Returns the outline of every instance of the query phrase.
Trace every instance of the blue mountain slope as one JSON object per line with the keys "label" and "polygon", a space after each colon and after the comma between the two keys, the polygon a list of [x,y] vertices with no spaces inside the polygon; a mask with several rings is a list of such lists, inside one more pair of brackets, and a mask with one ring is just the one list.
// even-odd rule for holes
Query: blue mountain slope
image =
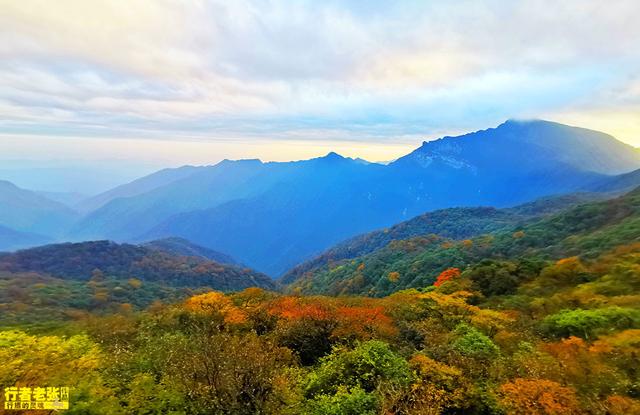
{"label": "blue mountain slope", "polygon": [[330,155],[326,157],[298,163],[294,166],[275,166],[286,169],[295,168],[295,173],[255,197],[230,201],[213,208],[176,215],[155,228],[148,236],[176,235],[190,238],[194,242],[227,252],[233,256],[275,275],[282,269],[293,265],[301,258],[353,234],[385,222],[390,214],[402,217],[402,207],[388,202],[395,200],[393,186],[385,186],[382,166],[369,170],[366,165],[335,155]]}
{"label": "blue mountain slope", "polygon": [[254,188],[258,188],[260,183],[251,184],[251,180],[262,168],[262,163],[257,160],[243,160],[236,162],[224,161],[214,166],[200,167],[186,177],[171,182],[165,185],[137,195],[116,198],[95,211],[89,214],[72,229],[70,236],[74,239],[84,240],[105,237],[116,240],[127,240],[146,231],[174,214],[218,205],[229,200],[250,196]]}
{"label": "blue mountain slope", "polygon": [[37,194],[51,200],[62,204],[72,209],[76,210],[75,208],[77,204],[87,199],[87,195],[75,192],[63,192],[41,191],[36,191]]}
{"label": "blue mountain slope", "polygon": [[189,176],[203,168],[201,167],[187,166],[183,166],[178,168],[170,168],[161,170],[110,190],[78,202],[74,207],[81,212],[91,212],[105,205],[111,201],[119,198],[130,197],[145,193],[182,179]]}
{"label": "blue mountain slope", "polygon": [[392,163],[401,164],[408,162],[414,162],[425,167],[436,161],[461,169],[466,168],[505,171],[530,171],[547,170],[561,164],[571,168],[605,174],[622,174],[637,169],[640,156],[638,149],[617,140],[612,136],[592,130],[541,120],[525,121],[509,120],[497,127],[466,134],[458,137],[447,137],[424,143],[420,148]]}
{"label": "blue mountain slope", "polygon": [[622,193],[630,191],[640,186],[640,169],[627,173],[614,176],[608,176],[586,186],[584,190],[599,192],[605,192]]}
{"label": "blue mountain slope", "polygon": [[52,239],[42,235],[31,233],[17,231],[8,227],[0,225],[0,251],[11,251],[46,244],[52,242]]}
{"label": "blue mountain slope", "polygon": [[78,214],[66,206],[31,191],[17,187],[11,182],[0,180],[0,224],[19,232],[35,233],[49,237],[57,237],[77,220]]}

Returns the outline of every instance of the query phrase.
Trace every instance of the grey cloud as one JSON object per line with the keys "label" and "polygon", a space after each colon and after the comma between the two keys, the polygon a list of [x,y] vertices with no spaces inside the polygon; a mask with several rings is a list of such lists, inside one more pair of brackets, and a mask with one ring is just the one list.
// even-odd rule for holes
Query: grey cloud
{"label": "grey cloud", "polygon": [[178,1],[121,3],[71,1],[49,2],[24,1],[8,4],[0,20],[0,48],[1,128],[13,132],[65,131],[83,136],[94,132],[158,137],[168,131],[185,136],[192,134],[263,136],[317,136],[319,131],[336,136],[373,137],[378,140],[391,140],[401,135],[438,132],[452,124],[459,128],[472,128],[512,116],[533,116],[602,105],[595,97],[624,108],[637,108],[640,95],[636,75],[640,69],[640,55],[635,44],[640,36],[640,28],[634,20],[640,10],[637,1],[623,0],[612,2],[573,0],[563,2],[530,0],[510,3],[498,0],[442,2],[245,1],[229,2],[208,1],[188,3]]}

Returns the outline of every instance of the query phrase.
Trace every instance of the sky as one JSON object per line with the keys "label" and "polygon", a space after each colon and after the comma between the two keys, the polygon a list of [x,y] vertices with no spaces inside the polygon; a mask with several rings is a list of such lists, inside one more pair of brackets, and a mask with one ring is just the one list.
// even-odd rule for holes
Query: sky
{"label": "sky", "polygon": [[224,158],[260,158],[264,160],[297,160],[334,152],[375,161],[390,160],[405,154],[425,140],[492,127],[510,118],[541,118],[604,131],[634,146],[640,146],[640,3],[636,0],[494,1],[354,1],[344,0],[302,1],[200,1],[0,0],[0,160],[42,163],[125,161],[151,167],[214,163]]}

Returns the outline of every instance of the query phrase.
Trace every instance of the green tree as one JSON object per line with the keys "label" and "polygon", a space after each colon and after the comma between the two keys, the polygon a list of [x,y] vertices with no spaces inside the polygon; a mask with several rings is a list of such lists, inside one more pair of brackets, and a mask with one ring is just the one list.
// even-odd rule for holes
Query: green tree
{"label": "green tree", "polygon": [[[354,350],[335,349],[332,354],[322,359],[319,366],[307,376],[304,396],[317,402],[310,405],[314,407],[321,407],[329,405],[336,407],[355,404],[368,408],[376,400],[375,393],[381,385],[403,387],[409,384],[412,378],[412,373],[406,360],[392,351],[387,343],[375,340],[360,343]],[[363,397],[363,393],[372,395],[368,398]]]}
{"label": "green tree", "polygon": [[451,345],[453,349],[466,356],[481,358],[490,358],[499,354],[499,349],[490,338],[475,328],[465,324],[461,324],[456,327],[454,333],[458,336]]}
{"label": "green tree", "polygon": [[544,332],[551,335],[561,337],[578,336],[588,339],[593,336],[596,331],[601,330],[626,329],[640,327],[640,310],[636,309],[613,306],[599,309],[587,310],[583,309],[563,310],[555,314],[549,315],[542,320],[541,325]]}

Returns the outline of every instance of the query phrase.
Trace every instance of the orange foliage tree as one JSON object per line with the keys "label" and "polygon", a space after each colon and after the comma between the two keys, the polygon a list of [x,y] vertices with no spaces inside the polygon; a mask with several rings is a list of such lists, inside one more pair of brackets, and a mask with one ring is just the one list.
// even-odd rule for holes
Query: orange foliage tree
{"label": "orange foliage tree", "polygon": [[575,392],[572,388],[563,386],[556,382],[545,379],[529,379],[517,378],[511,382],[503,384],[499,389],[500,395],[500,402],[507,411],[508,414],[519,415],[577,415],[581,413],[580,406]]}
{"label": "orange foliage tree", "polygon": [[634,399],[628,397],[616,395],[613,395],[608,397],[605,403],[607,407],[608,411],[607,413],[611,415],[621,415],[640,414],[640,400]]}
{"label": "orange foliage tree", "polygon": [[336,317],[339,325],[334,329],[332,336],[339,338],[354,338],[360,340],[368,340],[378,338],[390,338],[398,334],[391,318],[385,314],[383,307],[379,306],[342,306],[337,309]]}
{"label": "orange foliage tree", "polygon": [[437,287],[441,285],[445,282],[453,279],[458,277],[462,274],[461,273],[459,268],[451,268],[444,270],[437,278],[433,285]]}

